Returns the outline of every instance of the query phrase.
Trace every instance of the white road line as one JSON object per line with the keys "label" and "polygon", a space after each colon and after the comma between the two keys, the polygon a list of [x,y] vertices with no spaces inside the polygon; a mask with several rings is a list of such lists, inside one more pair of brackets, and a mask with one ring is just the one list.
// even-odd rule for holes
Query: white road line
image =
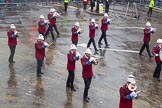
{"label": "white road line", "polygon": [[[139,53],[139,51],[129,50],[117,49],[105,48],[98,48],[98,49],[111,51],[122,52],[137,53]],[[79,47],[83,47],[86,48],[87,46],[87,44],[83,43],[81,44],[76,45]]]}

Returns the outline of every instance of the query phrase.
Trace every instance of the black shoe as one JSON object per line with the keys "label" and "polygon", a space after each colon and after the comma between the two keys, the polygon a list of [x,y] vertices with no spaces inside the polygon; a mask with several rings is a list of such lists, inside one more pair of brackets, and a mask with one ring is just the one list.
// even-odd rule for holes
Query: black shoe
{"label": "black shoe", "polygon": [[9,61],[10,64],[15,63],[17,62],[14,61]]}
{"label": "black shoe", "polygon": [[58,33],[56,38],[60,38],[60,37],[59,33]]}
{"label": "black shoe", "polygon": [[37,77],[41,77],[41,74],[37,74]]}
{"label": "black shoe", "polygon": [[160,78],[156,78],[158,79],[156,80],[160,82],[162,80]]}
{"label": "black shoe", "polygon": [[66,85],[67,88],[71,88],[71,86],[70,85]]}
{"label": "black shoe", "polygon": [[109,45],[106,45],[105,48],[110,48]]}
{"label": "black shoe", "polygon": [[151,58],[154,56],[149,56]]}
{"label": "black shoe", "polygon": [[74,87],[70,89],[73,91],[76,92],[76,89]]}
{"label": "black shoe", "polygon": [[98,43],[99,45],[103,45],[103,43]]}
{"label": "black shoe", "polygon": [[139,54],[139,56],[145,56],[143,54]]}
{"label": "black shoe", "polygon": [[87,97],[88,100],[91,100],[89,99],[91,98]]}
{"label": "black shoe", "polygon": [[40,74],[44,74],[42,71]]}
{"label": "black shoe", "polygon": [[98,53],[99,52],[95,51],[94,55],[98,55]]}
{"label": "black shoe", "polygon": [[88,103],[89,103],[89,99],[88,98],[84,98],[84,101]]}

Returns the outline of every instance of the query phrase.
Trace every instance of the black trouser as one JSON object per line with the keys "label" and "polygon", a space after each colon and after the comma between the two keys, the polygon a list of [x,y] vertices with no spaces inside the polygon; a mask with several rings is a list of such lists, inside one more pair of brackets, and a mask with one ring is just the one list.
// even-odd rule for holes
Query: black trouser
{"label": "black trouser", "polygon": [[149,7],[148,13],[148,17],[151,17],[152,13],[152,8]]}
{"label": "black trouser", "polygon": [[87,6],[87,4],[85,3],[83,3],[83,9],[86,10]]}
{"label": "black trouser", "polygon": [[41,70],[41,69],[43,62],[44,59],[37,59],[37,75],[40,75],[42,73]]}
{"label": "black trouser", "polygon": [[142,48],[141,46],[140,53],[138,54],[142,55],[142,53],[146,46],[146,48],[147,52],[150,58],[151,56],[151,54],[149,48],[149,42],[144,42]]}
{"label": "black trouser", "polygon": [[15,53],[16,45],[14,46],[9,46],[10,50],[10,53],[9,60],[7,61],[12,62],[13,62],[14,55]]}
{"label": "black trouser", "polygon": [[96,47],[94,38],[90,38],[88,44],[87,43],[87,48],[89,48],[91,43],[92,42],[95,49],[95,51],[97,51],[97,47]]}
{"label": "black trouser", "polygon": [[87,98],[88,96],[88,91],[90,87],[91,81],[92,78],[84,78],[84,82],[85,86],[84,91],[83,98]]}
{"label": "black trouser", "polygon": [[153,77],[158,78],[160,78],[160,75],[162,62],[159,62],[155,64],[157,64],[157,65],[154,71]]}
{"label": "black trouser", "polygon": [[52,26],[50,24],[45,34],[45,36],[46,38],[49,33],[50,30],[52,38],[54,41],[55,39]]}
{"label": "black trouser", "polygon": [[74,88],[73,82],[74,82],[75,75],[74,71],[68,71],[68,79],[67,77],[66,87],[69,87]]}
{"label": "black trouser", "polygon": [[73,43],[77,48],[77,45],[78,41],[72,41],[72,45]]}
{"label": "black trouser", "polygon": [[109,11],[109,4],[106,4],[105,7],[105,13],[108,13]]}
{"label": "black trouser", "polygon": [[98,42],[98,44],[101,44],[102,39],[104,39],[106,47],[107,46],[108,46],[107,40],[106,37],[106,31],[102,31],[101,37],[100,38]]}
{"label": "black trouser", "polygon": [[57,28],[56,24],[51,25],[53,26],[57,34],[58,36],[59,34],[59,32]]}
{"label": "black trouser", "polygon": [[66,13],[67,11],[67,9],[68,3],[64,3],[65,11]]}

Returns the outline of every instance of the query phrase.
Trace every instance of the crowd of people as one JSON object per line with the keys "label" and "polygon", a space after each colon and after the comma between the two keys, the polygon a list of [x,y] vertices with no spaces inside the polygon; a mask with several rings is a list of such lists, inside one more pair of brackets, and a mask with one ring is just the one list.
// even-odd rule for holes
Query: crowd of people
{"label": "crowd of people", "polygon": [[[75,69],[75,65],[76,61],[80,60],[82,67],[82,75],[84,82],[85,87],[84,88],[83,99],[85,102],[89,102],[90,98],[89,99],[88,93],[93,75],[93,73],[92,64],[97,65],[98,61],[93,56],[92,51],[90,47],[92,41],[95,50],[94,54],[98,54],[98,50],[95,43],[95,30],[98,29],[98,25],[95,20],[94,18],[91,18],[89,26],[89,40],[83,56],[82,56],[77,52],[78,36],[80,34],[84,32],[84,30],[80,28],[80,26],[79,22],[75,22],[74,26],[71,29],[72,36],[71,37],[71,44],[69,52],[67,54],[67,64],[68,76],[66,84],[66,87],[71,89],[72,91],[76,91],[76,88],[74,87]],[[35,43],[35,57],[37,61],[37,75],[39,78],[43,74],[44,74],[41,70],[42,65],[44,61],[45,53],[45,48],[48,48],[49,44],[46,42],[47,36],[50,31],[52,38],[52,39],[55,43],[56,38],[59,37],[60,34],[57,28],[56,24],[57,18],[61,15],[53,8],[51,8],[49,13],[47,16],[48,20],[45,20],[45,17],[42,15],[40,15],[40,19],[38,22],[38,30],[39,34]],[[140,57],[144,55],[142,53],[145,48],[146,47],[148,54],[150,58],[154,56],[152,56],[152,53],[155,57],[155,60],[157,64],[157,65],[154,72],[153,77],[160,81],[161,64],[162,64],[160,57],[160,52],[162,45],[162,39],[157,39],[156,45],[153,49],[151,54],[149,47],[149,44],[151,33],[153,33],[157,30],[154,28],[152,28],[150,22],[147,22],[144,31],[144,36],[143,40],[144,42],[139,53]],[[132,98],[136,98],[137,100],[139,91],[136,91],[137,86],[136,85],[135,76],[131,75],[129,75],[126,84],[122,87],[121,87],[119,91],[120,95],[120,101],[119,108],[132,108]],[[17,43],[17,37],[19,37],[18,33],[14,24],[11,24],[9,29],[7,33],[8,37],[8,45],[10,49],[10,55],[8,60],[10,64],[11,64],[15,63],[14,58],[15,51]],[[108,17],[108,13],[105,13],[101,21],[101,28],[100,28],[102,33],[98,43],[100,49],[102,44],[103,46],[102,39],[104,39],[105,43],[105,48],[109,48],[109,45],[106,38],[106,33],[108,29],[108,25],[109,25],[111,21]],[[57,37],[55,37],[53,31],[53,26],[57,34]]]}

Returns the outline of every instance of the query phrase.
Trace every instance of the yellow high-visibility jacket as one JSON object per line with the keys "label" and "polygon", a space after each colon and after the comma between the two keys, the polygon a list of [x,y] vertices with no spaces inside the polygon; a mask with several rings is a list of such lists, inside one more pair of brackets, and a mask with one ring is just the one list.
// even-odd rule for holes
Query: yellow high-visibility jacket
{"label": "yellow high-visibility jacket", "polygon": [[149,8],[153,8],[154,6],[154,0],[150,0],[149,7]]}
{"label": "yellow high-visibility jacket", "polygon": [[68,3],[70,1],[68,0],[64,0],[64,3]]}

